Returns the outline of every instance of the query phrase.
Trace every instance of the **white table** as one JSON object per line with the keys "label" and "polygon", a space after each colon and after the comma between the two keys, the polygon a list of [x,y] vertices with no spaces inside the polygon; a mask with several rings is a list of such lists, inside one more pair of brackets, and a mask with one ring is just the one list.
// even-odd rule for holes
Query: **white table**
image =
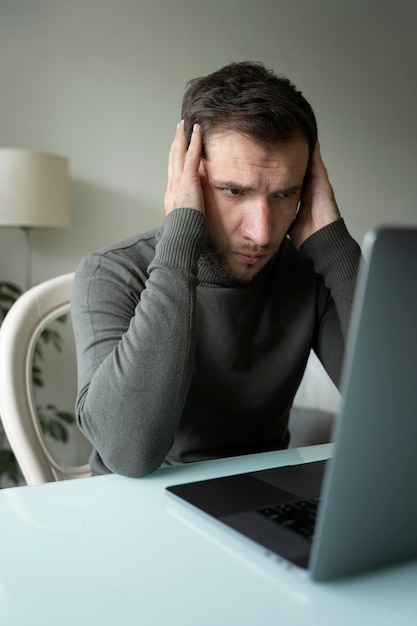
{"label": "white table", "polygon": [[235,458],[161,470],[144,479],[130,479],[114,475],[4,490],[0,494],[1,549],[0,554],[0,623],[4,626],[119,626],[188,625],[192,626],[301,625],[363,626],[369,624],[381,626],[415,626],[417,622],[417,563],[413,562],[353,579],[324,584],[311,582],[267,557],[250,543],[170,498],[165,493],[165,485],[281,465],[327,458],[332,450],[328,445]]}

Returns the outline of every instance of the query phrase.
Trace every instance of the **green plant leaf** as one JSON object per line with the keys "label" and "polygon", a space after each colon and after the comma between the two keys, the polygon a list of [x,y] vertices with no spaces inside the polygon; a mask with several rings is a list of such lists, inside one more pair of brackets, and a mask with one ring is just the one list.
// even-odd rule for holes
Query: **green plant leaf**
{"label": "green plant leaf", "polygon": [[51,328],[47,328],[42,332],[40,336],[40,340],[44,342],[47,345],[52,344],[55,349],[59,352],[62,352],[63,340],[60,335],[57,331]]}
{"label": "green plant leaf", "polygon": [[6,303],[9,307],[10,306],[16,301],[16,297],[14,295],[6,293],[0,291],[0,300],[2,303]]}
{"label": "green plant leaf", "polygon": [[0,284],[0,293],[3,291],[9,291],[14,294],[18,296],[22,294],[22,289],[13,283],[7,282],[9,281],[1,281]]}
{"label": "green plant leaf", "polygon": [[40,387],[44,387],[44,382],[42,377],[42,373],[39,367],[33,366],[32,369],[32,378],[34,386]]}
{"label": "green plant leaf", "polygon": [[19,466],[14,455],[12,451],[3,448],[0,452],[0,477],[4,475],[11,481],[16,485],[20,482],[21,475]]}
{"label": "green plant leaf", "polygon": [[21,294],[21,289],[15,285],[11,283],[5,282],[0,282],[0,324],[2,323],[8,312],[11,307],[17,299]]}
{"label": "green plant leaf", "polygon": [[60,423],[54,419],[50,419],[45,424],[46,428],[46,432],[48,433],[50,437],[57,441],[60,441],[64,443],[68,441],[68,434],[66,428]]}
{"label": "green plant leaf", "polygon": [[64,421],[69,424],[73,424],[75,421],[75,416],[71,413],[67,411],[57,411],[59,410],[55,411],[56,416],[63,420]]}

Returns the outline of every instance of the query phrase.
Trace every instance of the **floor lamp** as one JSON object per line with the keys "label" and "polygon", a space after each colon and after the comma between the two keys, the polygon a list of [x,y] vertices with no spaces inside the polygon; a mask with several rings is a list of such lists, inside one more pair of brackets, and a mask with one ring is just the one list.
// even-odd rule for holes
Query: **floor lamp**
{"label": "floor lamp", "polygon": [[60,156],[19,149],[7,148],[0,148],[0,227],[20,227],[24,233],[26,290],[32,285],[31,234],[32,228],[50,228],[65,227],[70,225],[69,175],[69,163],[67,158]]}

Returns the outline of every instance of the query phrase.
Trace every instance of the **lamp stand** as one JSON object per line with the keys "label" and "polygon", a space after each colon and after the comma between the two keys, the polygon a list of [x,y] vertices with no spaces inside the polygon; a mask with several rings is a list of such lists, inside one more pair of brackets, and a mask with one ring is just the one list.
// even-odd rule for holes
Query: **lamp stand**
{"label": "lamp stand", "polygon": [[25,289],[28,290],[32,285],[32,272],[31,249],[31,233],[32,227],[28,226],[24,226],[20,228],[22,228],[24,235],[24,247],[25,269]]}

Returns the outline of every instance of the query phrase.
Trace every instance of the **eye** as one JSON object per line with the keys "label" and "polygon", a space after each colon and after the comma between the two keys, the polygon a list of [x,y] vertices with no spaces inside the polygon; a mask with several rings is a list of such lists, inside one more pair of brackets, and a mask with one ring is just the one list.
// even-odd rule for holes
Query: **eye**
{"label": "eye", "polygon": [[283,199],[287,199],[292,197],[297,194],[295,193],[297,192],[292,191],[288,192],[280,192],[274,195],[277,197]]}
{"label": "eye", "polygon": [[228,196],[230,197],[234,197],[239,195],[243,192],[239,189],[235,188],[223,188],[223,192]]}

